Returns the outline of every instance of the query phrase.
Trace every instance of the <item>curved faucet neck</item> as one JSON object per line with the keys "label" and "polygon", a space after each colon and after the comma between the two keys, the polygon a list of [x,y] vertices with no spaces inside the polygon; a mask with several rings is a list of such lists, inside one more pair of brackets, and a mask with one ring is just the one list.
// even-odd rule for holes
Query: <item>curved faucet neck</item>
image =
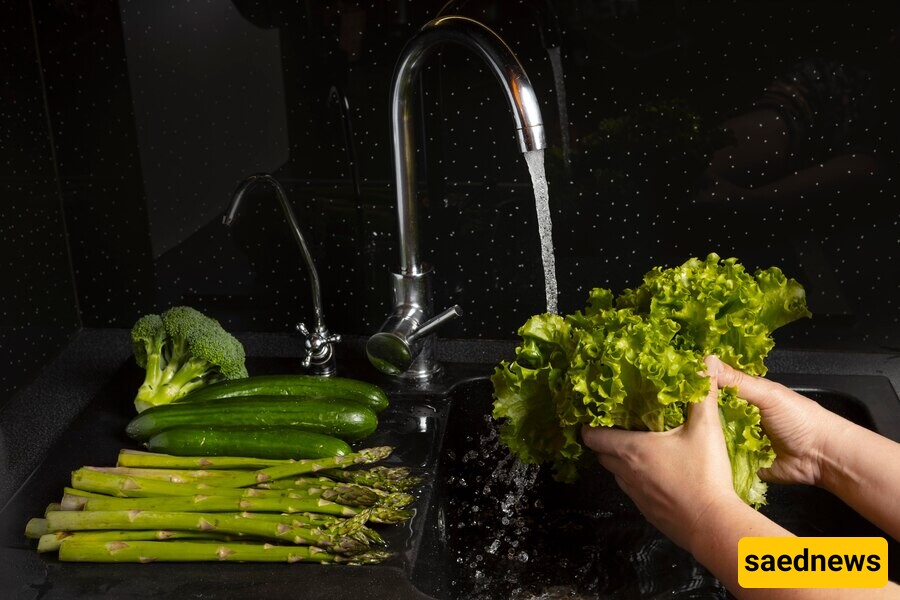
{"label": "curved faucet neck", "polygon": [[540,108],[533,88],[522,66],[505,42],[487,26],[468,18],[459,16],[443,16],[430,21],[407,43],[398,60],[391,85],[391,107],[393,154],[399,224],[400,272],[404,275],[418,275],[425,270],[420,254],[417,225],[418,221],[416,200],[415,151],[413,124],[415,113],[412,108],[414,84],[429,56],[440,46],[446,43],[454,43],[468,48],[483,59],[502,87],[514,118],[520,148],[522,152],[543,149],[546,144]]}
{"label": "curved faucet neck", "polygon": [[328,331],[325,327],[321,289],[318,274],[310,251],[283,187],[277,179],[268,173],[256,173],[249,176],[242,181],[234,192],[226,213],[223,218],[223,223],[227,226],[231,226],[237,217],[238,209],[244,197],[249,190],[259,184],[268,184],[275,190],[277,199],[281,207],[294,239],[297,244],[308,273],[313,301],[314,325],[316,331]]}
{"label": "curved faucet neck", "polygon": [[514,117],[520,147],[523,152],[542,149],[546,146],[540,109],[532,86],[520,64],[506,44],[490,29],[477,21],[457,16],[445,16],[433,20],[408,42],[397,63],[392,83],[391,111],[393,147],[399,228],[400,272],[393,274],[393,309],[378,333],[370,337],[366,345],[367,357],[375,367],[386,373],[420,381],[427,380],[440,371],[440,365],[434,360],[432,347],[434,331],[463,313],[457,305],[435,316],[430,284],[432,273],[421,259],[419,246],[415,168],[413,93],[414,85],[426,61],[435,49],[445,43],[455,43],[471,49],[486,62],[504,90]]}

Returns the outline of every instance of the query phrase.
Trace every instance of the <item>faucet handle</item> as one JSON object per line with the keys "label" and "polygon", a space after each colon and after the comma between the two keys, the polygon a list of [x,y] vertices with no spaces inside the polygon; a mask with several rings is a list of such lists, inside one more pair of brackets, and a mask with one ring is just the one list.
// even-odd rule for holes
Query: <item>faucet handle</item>
{"label": "faucet handle", "polygon": [[407,341],[412,343],[417,339],[429,335],[445,324],[463,315],[463,309],[458,305],[454,305],[428,320],[415,331],[407,337]]}
{"label": "faucet handle", "polygon": [[295,329],[306,338],[305,345],[305,354],[301,363],[304,368],[314,367],[317,373],[323,375],[333,374],[335,366],[333,345],[339,343],[342,339],[340,334],[333,334],[322,328],[317,328],[311,332],[303,322],[296,324]]}
{"label": "faucet handle", "polygon": [[418,326],[414,320],[401,317],[389,318],[382,330],[370,337],[366,345],[366,350],[370,363],[382,372],[392,375],[406,374],[415,377],[431,374],[434,365],[428,365],[429,373],[409,373],[409,369],[423,348],[426,338],[444,324],[461,316],[464,312],[460,306],[454,305]]}

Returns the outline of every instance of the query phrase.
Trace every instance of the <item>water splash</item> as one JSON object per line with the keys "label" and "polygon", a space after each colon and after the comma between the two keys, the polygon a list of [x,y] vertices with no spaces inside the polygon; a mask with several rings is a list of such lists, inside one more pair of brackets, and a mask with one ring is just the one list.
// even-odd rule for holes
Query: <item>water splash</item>
{"label": "water splash", "polygon": [[648,598],[660,600],[676,597],[723,599],[727,596],[723,586],[687,554],[651,527],[617,485],[611,474],[600,468],[586,473],[574,484],[554,482],[549,468],[522,464],[500,439],[498,424],[489,414],[490,384],[485,380],[460,386],[446,431],[447,450],[442,459],[441,515],[446,527],[444,538],[449,558],[447,586],[443,591],[451,597],[472,600],[578,600],[590,598]]}
{"label": "water splash", "polygon": [[525,159],[532,179],[534,191],[538,225],[540,238],[542,262],[544,272],[546,303],[546,312],[553,314],[557,313],[558,288],[557,286],[554,247],[552,237],[552,222],[549,204],[549,193],[545,171],[543,149],[524,152]]}

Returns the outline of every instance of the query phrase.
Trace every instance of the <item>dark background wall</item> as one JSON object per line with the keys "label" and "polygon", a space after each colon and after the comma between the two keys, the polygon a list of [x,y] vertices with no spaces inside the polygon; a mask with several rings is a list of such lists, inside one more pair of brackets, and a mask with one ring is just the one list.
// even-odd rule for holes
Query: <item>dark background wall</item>
{"label": "dark background wall", "polygon": [[[445,5],[444,1],[329,1],[219,0],[161,5],[155,2],[33,0],[3,5],[4,56],[0,224],[3,279],[0,336],[0,393],[15,391],[82,326],[128,328],[141,313],[185,302],[218,317],[233,331],[285,331],[311,316],[308,279],[274,198],[263,190],[251,195],[231,230],[219,222],[232,190],[245,175],[267,170],[284,182],[319,266],[329,328],[345,334],[371,334],[387,314],[389,271],[398,268],[387,95],[394,62],[406,40]],[[489,24],[510,44],[536,86],[551,146],[546,153],[562,312],[580,309],[590,287],[631,287],[648,269],[712,252],[740,258],[749,269],[778,265],[806,286],[814,319],[780,332],[779,344],[795,347],[883,351],[900,348],[900,210],[898,206],[897,8],[894,3],[627,0],[454,2],[451,9]],[[467,316],[444,332],[449,337],[511,338],[526,317],[545,308],[532,186],[500,88],[477,59],[454,47],[438,55],[423,75],[419,152],[424,250],[435,268],[438,308],[459,302]]]}
{"label": "dark background wall", "polygon": [[3,74],[0,78],[0,234],[0,365],[0,398],[20,386],[69,339],[80,326],[78,303],[62,205],[46,92],[29,4],[14,2],[0,5],[0,41],[3,51]]}

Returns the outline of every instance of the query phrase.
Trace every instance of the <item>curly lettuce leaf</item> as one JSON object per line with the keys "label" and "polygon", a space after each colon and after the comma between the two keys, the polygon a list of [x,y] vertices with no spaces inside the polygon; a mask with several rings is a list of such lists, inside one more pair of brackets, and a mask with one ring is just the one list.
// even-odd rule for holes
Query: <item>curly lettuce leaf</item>
{"label": "curly lettuce leaf", "polygon": [[[493,415],[500,423],[501,440],[526,464],[551,463],[559,481],[573,481],[592,455],[582,445],[578,434],[582,424],[664,432],[684,422],[687,404],[704,399],[710,386],[702,359],[711,353],[748,374],[763,375],[766,371],[764,360],[774,344],[771,331],[801,317],[809,316],[802,286],[775,267],[750,274],[734,259],[711,254],[704,260],[693,258],[676,268],[656,268],[646,274],[642,284],[615,297],[609,289],[591,289],[585,309],[564,317],[547,314],[531,317],[518,332],[522,340],[513,361],[500,363],[492,378],[495,399]],[[756,507],[764,503],[766,487],[755,473],[775,458],[761,428],[758,411],[730,391],[720,394],[720,413],[737,491],[744,501]]]}
{"label": "curly lettuce leaf", "polygon": [[720,390],[718,402],[720,419],[725,436],[726,445],[732,469],[734,487],[739,496],[747,503],[757,508],[766,503],[766,494],[767,486],[757,474],[760,469],[770,467],[776,457],[768,437],[762,432],[759,409],[737,396],[737,388],[727,387]]}
{"label": "curly lettuce leaf", "polygon": [[708,391],[708,381],[697,373],[705,367],[696,354],[678,350],[671,343],[678,330],[676,324],[666,319],[656,322],[644,320],[628,309],[610,309],[593,313],[591,328],[573,328],[574,347],[566,377],[575,394],[571,402],[559,412],[561,422],[566,424],[581,423],[593,426],[617,426],[627,429],[662,431],[679,425],[684,419],[683,403],[701,401]]}
{"label": "curly lettuce leaf", "polygon": [[525,464],[553,463],[556,478],[561,481],[573,481],[577,478],[578,466],[585,451],[578,437],[580,426],[576,424],[562,425],[557,414],[557,407],[567,405],[569,401],[566,396],[570,391],[564,380],[569,358],[567,349],[570,345],[570,326],[559,315],[541,314],[531,318],[518,330],[523,342],[516,350],[516,360],[509,363],[504,361],[496,368],[491,380],[494,387],[494,400],[493,418],[505,420],[500,429],[500,440]]}
{"label": "curly lettuce leaf", "polygon": [[805,289],[795,280],[786,277],[781,270],[776,267],[770,267],[769,269],[756,271],[755,277],[763,296],[763,305],[760,310],[758,316],[759,321],[771,331],[790,323],[800,318],[813,316],[806,306]]}
{"label": "curly lettuce leaf", "polygon": [[670,318],[679,325],[680,331],[675,343],[678,347],[715,355],[731,366],[754,375],[764,375],[767,370],[763,360],[775,345],[770,333],[775,329],[810,314],[806,307],[804,290],[800,284],[786,277],[776,267],[758,271],[752,277],[734,257],[723,260],[714,252],[702,260],[692,258],[679,267],[664,269],[657,267],[645,275],[643,284],[635,289],[625,291],[617,300],[617,307],[630,307],[652,319]]}

